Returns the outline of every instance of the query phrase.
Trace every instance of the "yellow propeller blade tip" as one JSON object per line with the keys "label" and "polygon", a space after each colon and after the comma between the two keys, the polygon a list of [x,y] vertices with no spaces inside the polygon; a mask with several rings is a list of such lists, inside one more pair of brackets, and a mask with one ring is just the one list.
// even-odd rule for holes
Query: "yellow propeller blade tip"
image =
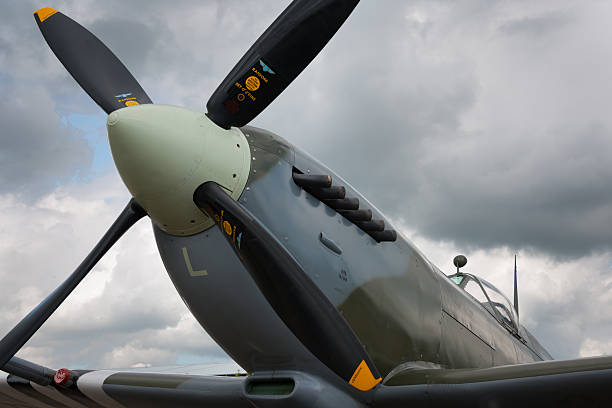
{"label": "yellow propeller blade tip", "polygon": [[373,388],[382,381],[382,378],[375,379],[371,371],[363,359],[355,371],[349,382],[352,386],[362,391],[367,391]]}
{"label": "yellow propeller blade tip", "polygon": [[43,7],[32,14],[37,15],[41,23],[48,18],[54,14],[58,12],[58,10],[56,10],[50,7]]}

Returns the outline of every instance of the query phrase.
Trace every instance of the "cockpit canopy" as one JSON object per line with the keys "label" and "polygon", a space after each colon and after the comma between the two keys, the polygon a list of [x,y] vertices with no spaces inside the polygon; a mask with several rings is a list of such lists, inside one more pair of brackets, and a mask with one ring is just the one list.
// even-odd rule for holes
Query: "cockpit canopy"
{"label": "cockpit canopy", "polygon": [[504,326],[509,330],[518,334],[518,318],[514,308],[509,300],[503,293],[490,283],[483,279],[468,273],[458,273],[449,276],[450,279],[474,298],[491,314]]}

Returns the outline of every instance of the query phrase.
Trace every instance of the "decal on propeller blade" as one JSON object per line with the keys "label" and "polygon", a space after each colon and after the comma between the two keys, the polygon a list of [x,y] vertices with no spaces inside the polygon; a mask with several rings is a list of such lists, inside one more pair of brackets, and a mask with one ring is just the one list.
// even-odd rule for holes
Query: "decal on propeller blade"
{"label": "decal on propeller blade", "polygon": [[276,73],[272,70],[271,68],[260,59],[259,62],[264,72],[268,72],[273,75]]}
{"label": "decal on propeller blade", "polygon": [[252,91],[256,91],[260,86],[260,81],[257,77],[253,76],[250,76],[246,79],[245,84],[248,90]]}
{"label": "decal on propeller blade", "polygon": [[[224,102],[224,107],[232,114],[236,114],[239,110],[238,102],[233,99],[229,99]],[[239,97],[242,96],[242,99],[238,99],[241,101],[244,100],[244,95],[239,93]]]}
{"label": "decal on propeller blade", "polygon": [[[285,85],[282,76],[278,75],[265,63],[260,59],[256,63],[237,80],[234,85],[229,87],[227,91],[229,97],[224,103],[224,107],[232,114],[237,114],[243,109],[243,105],[248,108],[254,102],[261,106],[265,106],[277,95],[281,92]],[[257,97],[251,93],[257,91]],[[274,75],[274,77],[268,77],[267,74]],[[252,109],[260,109],[255,105]]]}
{"label": "decal on propeller blade", "polygon": [[242,236],[242,231],[237,230],[237,223],[233,222],[230,220],[224,219],[224,210],[221,211],[220,215],[215,212],[214,217],[215,221],[221,226],[221,230],[227,234],[227,235],[232,237],[232,242],[236,248],[240,249]]}
{"label": "decal on propeller blade", "polygon": [[115,95],[116,98],[125,98],[133,94],[129,93],[122,93],[124,94]]}
{"label": "decal on propeller blade", "polygon": [[268,83],[268,79],[259,71],[254,67],[250,70],[253,72],[265,83]]}
{"label": "decal on propeller blade", "polygon": [[127,107],[132,106],[139,105],[140,103],[138,102],[136,97],[125,97],[122,96],[128,96],[132,94],[130,93],[126,93],[128,94],[123,94],[115,96],[117,97],[124,97],[117,100],[119,103],[123,103],[123,105]]}
{"label": "decal on propeller blade", "polygon": [[257,100],[256,99],[256,97],[251,94],[248,89],[244,87],[238,82],[236,82],[235,85],[235,87],[239,88],[243,94],[247,95],[253,101]]}

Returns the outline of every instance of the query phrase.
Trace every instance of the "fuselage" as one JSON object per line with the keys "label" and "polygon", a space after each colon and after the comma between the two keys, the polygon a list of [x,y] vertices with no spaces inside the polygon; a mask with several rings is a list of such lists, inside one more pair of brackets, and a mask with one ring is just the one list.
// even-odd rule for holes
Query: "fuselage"
{"label": "fuselage", "polygon": [[[360,339],[384,378],[406,368],[470,368],[538,361],[551,357],[523,327],[519,336],[513,335],[473,298],[434,266],[401,233],[395,242],[377,242],[351,222],[294,183],[292,172],[331,175],[334,185],[346,187],[346,196],[359,198],[360,209],[371,209],[374,219],[383,219],[388,229],[393,226],[375,207],[338,175],[302,151],[272,133],[252,127],[240,128],[248,142],[251,158],[248,179],[238,201],[265,225],[284,245],[301,265],[304,270],[339,310]],[[166,268],[177,290],[195,317],[217,343],[247,371],[299,369],[324,370],[316,359],[293,335],[270,307],[216,225],[194,235],[174,235],[154,226],[157,243]]]}

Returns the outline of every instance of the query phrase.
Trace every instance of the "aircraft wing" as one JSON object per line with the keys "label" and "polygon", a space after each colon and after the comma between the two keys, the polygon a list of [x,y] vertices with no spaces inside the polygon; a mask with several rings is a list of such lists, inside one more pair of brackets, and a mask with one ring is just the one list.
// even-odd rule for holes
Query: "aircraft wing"
{"label": "aircraft wing", "polygon": [[478,369],[405,369],[371,391],[360,395],[351,392],[352,397],[338,387],[305,373],[293,372],[251,376],[180,374],[158,370],[159,372],[102,370],[79,373],[77,384],[71,387],[41,386],[15,376],[0,375],[0,407],[178,407],[321,407],[368,407],[381,408],[414,407],[493,407],[497,408],[516,407],[560,408],[567,407],[612,407],[612,356],[580,359],[552,361]]}
{"label": "aircraft wing", "polygon": [[479,369],[409,369],[392,377],[375,394],[373,407],[399,407],[403,406],[418,407],[493,407],[497,408],[514,407],[556,407],[612,407],[612,356],[566,360],[557,360]]}
{"label": "aircraft wing", "polygon": [[64,388],[51,385],[43,386],[15,376],[0,372],[0,407],[79,407],[110,407],[114,408],[129,407],[253,407],[243,395],[246,376],[181,374],[162,372],[151,372],[104,370],[81,372],[76,385]]}

